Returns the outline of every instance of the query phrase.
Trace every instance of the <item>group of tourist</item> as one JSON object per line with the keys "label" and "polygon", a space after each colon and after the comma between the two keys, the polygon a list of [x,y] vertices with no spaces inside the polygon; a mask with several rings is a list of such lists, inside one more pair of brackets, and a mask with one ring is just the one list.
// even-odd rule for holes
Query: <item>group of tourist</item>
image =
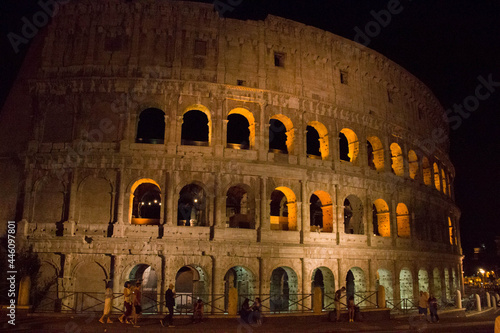
{"label": "group of tourist", "polygon": [[[138,322],[139,315],[142,313],[142,308],[141,304],[142,296],[141,282],[138,281],[134,284],[129,281],[127,281],[124,286],[123,292],[124,302],[124,313],[118,318],[121,323],[131,324],[135,327],[139,327]],[[169,287],[165,293],[165,304],[168,311],[167,315],[159,321],[162,327],[174,327],[173,322],[173,318],[175,302],[175,296],[174,285],[170,283]],[[99,320],[102,324],[109,323],[113,323],[110,317],[112,306],[113,292],[109,281],[106,286],[103,315]],[[199,299],[194,303],[193,316],[193,323],[200,322],[203,320],[203,311],[204,305],[203,300]]]}
{"label": "group of tourist", "polygon": [[[141,300],[142,302],[142,295],[141,282],[137,281],[134,285],[129,281],[127,281],[124,286],[123,297],[124,295],[124,304],[125,310],[123,314],[119,317],[119,321],[122,323],[132,324],[134,327],[138,327],[138,319],[142,311]],[[112,306],[113,292],[111,286],[111,282],[108,282],[106,286],[105,295],[104,308],[102,317],[98,320],[103,324],[113,322],[110,317]]]}
{"label": "group of tourist", "polygon": [[[427,292],[421,291],[420,292],[419,303],[418,308],[419,314],[421,318],[425,318],[428,321],[432,323],[435,322],[439,322],[439,317],[437,313],[438,304],[436,299],[433,294],[430,294],[430,296]],[[427,311],[429,308],[430,316],[430,321],[427,317]]]}
{"label": "group of tourist", "polygon": [[245,299],[241,306],[240,313],[241,321],[242,319],[245,323],[254,324],[259,326],[262,325],[262,305],[261,301],[259,297],[256,297],[251,307],[250,302],[248,298]]}
{"label": "group of tourist", "polygon": [[[346,292],[346,287],[342,287],[342,288],[336,291],[334,295],[334,300],[336,317],[336,321],[339,322],[340,321],[341,309],[341,303],[342,293]],[[354,322],[355,312],[356,312],[356,308],[354,300],[354,296],[351,295],[348,299],[347,301],[347,305],[349,322]]]}

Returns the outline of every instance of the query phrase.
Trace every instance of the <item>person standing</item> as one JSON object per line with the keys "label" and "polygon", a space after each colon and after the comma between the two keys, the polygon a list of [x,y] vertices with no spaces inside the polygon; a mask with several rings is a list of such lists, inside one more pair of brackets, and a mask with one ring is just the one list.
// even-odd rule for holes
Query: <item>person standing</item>
{"label": "person standing", "polygon": [[124,298],[124,302],[125,312],[119,317],[119,321],[122,323],[129,323],[129,318],[132,312],[131,292],[130,287],[130,283],[131,282],[127,281],[124,286],[123,294]]}
{"label": "person standing", "polygon": [[429,297],[427,293],[422,291],[420,291],[419,303],[418,307],[419,313],[420,318],[425,318],[427,321],[427,309],[429,305],[428,304]]}
{"label": "person standing", "polygon": [[141,307],[142,295],[141,282],[137,281],[139,282],[136,282],[136,286],[133,292],[134,295],[133,300],[133,308],[134,306],[133,313],[133,321],[132,319],[134,326],[132,327],[141,327],[139,326],[138,325],[138,318],[139,316],[142,312],[142,305]]}
{"label": "person standing", "polygon": [[336,321],[338,322],[340,321],[341,309],[341,302],[342,294],[346,289],[347,288],[343,287],[342,288],[336,291],[334,296],[334,300],[336,313]]}
{"label": "person standing", "polygon": [[174,327],[173,322],[173,309],[175,305],[175,291],[173,290],[174,286],[173,284],[170,284],[169,287],[165,293],[165,303],[167,308],[169,312],[160,322],[163,327],[165,327],[165,324],[168,324],[168,327]]}
{"label": "person standing", "polygon": [[347,303],[348,308],[349,322],[354,322],[355,307],[354,296],[350,296]]}
{"label": "person standing", "polygon": [[203,301],[200,299],[198,299],[194,306],[193,313],[193,323],[195,323],[202,322],[203,318],[204,308],[203,310],[204,305]]}
{"label": "person standing", "polygon": [[99,320],[102,324],[107,323],[113,323],[113,322],[110,318],[110,314],[112,306],[113,291],[112,291],[111,287],[111,283],[109,280],[106,284],[105,296],[104,305],[103,315],[102,316]]}
{"label": "person standing", "polygon": [[428,304],[430,312],[430,321],[433,322],[434,322],[434,317],[436,318],[436,322],[439,322],[439,317],[437,313],[438,304],[436,299],[433,294],[431,294],[428,300]]}
{"label": "person standing", "polygon": [[254,302],[251,308],[252,312],[252,318],[258,326],[262,325],[262,313],[261,315],[262,309],[262,305],[261,301],[259,297],[257,297],[254,301]]}

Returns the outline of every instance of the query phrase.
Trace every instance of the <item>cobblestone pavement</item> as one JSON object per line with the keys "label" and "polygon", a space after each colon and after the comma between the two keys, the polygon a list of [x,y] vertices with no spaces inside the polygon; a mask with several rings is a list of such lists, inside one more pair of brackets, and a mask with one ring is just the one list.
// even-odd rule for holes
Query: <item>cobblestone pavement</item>
{"label": "cobblestone pavement", "polygon": [[170,328],[161,326],[158,317],[144,317],[140,319],[139,327],[135,328],[130,325],[119,323],[115,316],[113,324],[100,324],[97,314],[83,315],[55,315],[31,316],[17,319],[15,326],[8,325],[3,319],[0,325],[0,332],[67,333],[106,332],[104,333],[165,332],[222,333],[306,332],[314,333],[349,332],[465,332],[469,333],[478,332],[493,332],[495,318],[500,315],[500,310],[492,310],[481,313],[469,314],[465,317],[452,317],[442,316],[440,322],[431,324],[421,320],[415,315],[393,319],[386,321],[356,322],[352,323],[344,322],[337,323],[328,321],[326,316],[298,316],[272,317],[266,318],[262,326],[251,325],[241,322],[235,318],[207,318],[201,323],[194,324],[187,318],[175,318],[175,327]]}

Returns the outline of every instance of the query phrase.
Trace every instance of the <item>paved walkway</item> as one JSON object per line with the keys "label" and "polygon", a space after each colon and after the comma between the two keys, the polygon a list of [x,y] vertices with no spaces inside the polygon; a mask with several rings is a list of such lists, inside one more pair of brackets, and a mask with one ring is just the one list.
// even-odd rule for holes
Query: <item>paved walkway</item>
{"label": "paved walkway", "polygon": [[259,327],[243,323],[235,318],[208,318],[202,323],[192,324],[188,318],[175,318],[175,328],[162,328],[157,317],[145,317],[140,319],[139,328],[135,328],[130,325],[119,323],[117,319],[113,324],[99,324],[97,315],[91,314],[77,316],[49,314],[41,316],[31,316],[17,319],[15,327],[5,323],[3,319],[0,325],[0,331],[3,332],[64,333],[106,332],[104,333],[165,332],[221,333],[244,333],[299,332],[320,333],[343,332],[471,332],[493,332],[495,318],[500,315],[500,310],[495,311],[491,310],[459,317],[451,317],[444,314],[439,323],[432,324],[419,320],[416,315],[394,319],[384,322],[356,322],[352,323],[344,322],[336,323],[327,321],[326,315],[320,316],[294,316],[272,317],[265,318],[263,325]]}

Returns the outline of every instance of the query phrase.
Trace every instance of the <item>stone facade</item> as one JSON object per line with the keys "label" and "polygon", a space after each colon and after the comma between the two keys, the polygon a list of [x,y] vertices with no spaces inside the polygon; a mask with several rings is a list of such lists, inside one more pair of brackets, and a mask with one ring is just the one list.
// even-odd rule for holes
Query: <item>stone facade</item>
{"label": "stone facade", "polygon": [[[376,290],[379,284],[386,286],[387,299],[414,298],[422,288],[449,300],[462,287],[459,212],[453,201],[454,168],[448,157],[447,125],[442,118],[444,111],[429,89],[401,67],[376,52],[328,32],[271,15],[261,22],[219,18],[210,5],[174,1],[75,1],[63,6],[43,35],[37,37],[1,117],[2,175],[6,200],[3,219],[19,220],[18,237],[25,238],[43,260],[43,277],[56,277],[58,291],[104,292],[103,280],[112,280],[118,293],[126,280],[151,280],[150,292],[162,295],[169,283],[176,283],[177,291],[201,295],[208,300],[234,286],[247,295],[308,294],[316,284],[329,293],[346,284],[358,293]],[[246,139],[239,143],[229,136],[243,121]],[[190,130],[192,114],[205,119],[201,130]]]}

